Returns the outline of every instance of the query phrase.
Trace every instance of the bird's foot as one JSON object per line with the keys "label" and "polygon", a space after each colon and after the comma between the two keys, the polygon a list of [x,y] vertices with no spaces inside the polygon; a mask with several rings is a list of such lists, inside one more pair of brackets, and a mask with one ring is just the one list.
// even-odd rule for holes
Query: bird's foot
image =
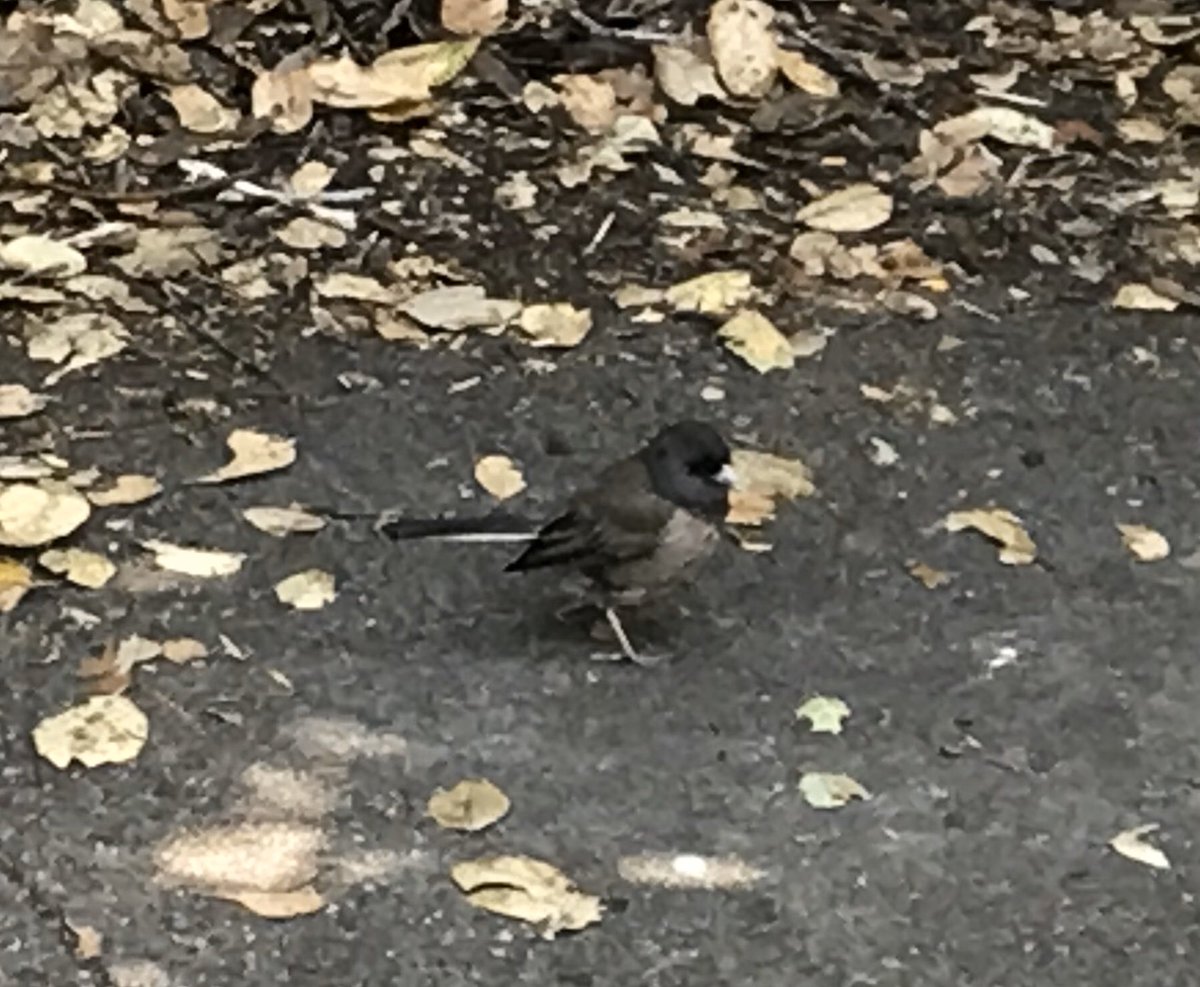
{"label": "bird's foot", "polygon": [[628,653],[624,651],[612,651],[608,652],[593,652],[590,656],[591,660],[597,662],[630,662],[644,668],[655,668],[665,663],[669,660],[668,656],[660,655],[650,655],[639,652]]}

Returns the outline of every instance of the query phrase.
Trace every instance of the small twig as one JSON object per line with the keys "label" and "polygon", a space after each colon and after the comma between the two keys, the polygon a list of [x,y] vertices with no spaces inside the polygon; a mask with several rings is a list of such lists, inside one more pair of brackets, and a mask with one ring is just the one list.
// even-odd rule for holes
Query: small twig
{"label": "small twig", "polygon": [[597,36],[653,44],[678,44],[682,39],[682,34],[655,31],[639,28],[625,29],[609,27],[596,21],[582,11],[577,4],[573,4],[566,9],[569,16]]}
{"label": "small twig", "polygon": [[37,181],[23,178],[18,175],[9,175],[8,180],[29,189],[55,192],[92,201],[137,203],[210,194],[215,191],[224,189],[256,173],[259,168],[253,167],[220,178],[188,185],[184,184],[164,188],[123,191],[91,188],[54,181]]}

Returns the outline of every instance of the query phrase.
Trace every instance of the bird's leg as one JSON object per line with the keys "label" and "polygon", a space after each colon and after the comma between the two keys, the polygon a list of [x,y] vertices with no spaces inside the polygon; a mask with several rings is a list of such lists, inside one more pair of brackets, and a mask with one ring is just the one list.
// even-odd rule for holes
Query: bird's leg
{"label": "bird's leg", "polygon": [[652,667],[662,662],[661,658],[641,654],[635,650],[614,608],[610,606],[605,608],[605,617],[621,648],[621,654],[608,654],[592,655],[595,660],[619,660],[623,658],[643,667]]}

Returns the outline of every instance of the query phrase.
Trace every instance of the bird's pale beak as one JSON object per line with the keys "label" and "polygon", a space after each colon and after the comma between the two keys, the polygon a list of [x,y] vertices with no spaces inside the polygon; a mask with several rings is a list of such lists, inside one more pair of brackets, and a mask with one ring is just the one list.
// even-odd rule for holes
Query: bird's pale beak
{"label": "bird's pale beak", "polygon": [[735,471],[730,464],[724,464],[715,475],[717,482],[727,487],[731,487],[735,486],[737,478]]}

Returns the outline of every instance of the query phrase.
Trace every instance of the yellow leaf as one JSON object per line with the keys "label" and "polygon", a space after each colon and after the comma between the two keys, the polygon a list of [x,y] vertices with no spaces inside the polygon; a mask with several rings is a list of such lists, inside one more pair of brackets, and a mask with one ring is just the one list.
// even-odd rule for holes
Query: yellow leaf
{"label": "yellow leaf", "polygon": [[999,562],[1008,565],[1029,565],[1036,559],[1036,546],[1024,528],[1019,518],[1009,511],[1001,508],[958,510],[947,515],[944,522],[946,529],[952,532],[968,529],[974,529],[1000,545]]}
{"label": "yellow leaf", "polygon": [[719,328],[718,335],[726,341],[726,346],[759,373],[765,373],[777,369],[790,369],[794,366],[795,358],[790,342],[765,316],[754,310],[742,309]]}
{"label": "yellow leaf", "polygon": [[64,576],[70,582],[83,587],[97,589],[103,586],[116,574],[117,568],[109,559],[97,553],[75,548],[70,548],[63,550],[56,549],[43,552],[39,557],[39,563],[53,573]]}
{"label": "yellow leaf", "polygon": [[500,856],[456,863],[451,869],[451,878],[465,894],[472,905],[535,925],[545,938],[552,939],[560,931],[581,929],[600,920],[602,908],[599,898],[576,890],[571,881],[556,868],[546,862],[523,856]]}
{"label": "yellow leaf", "polygon": [[851,711],[848,705],[838,697],[817,696],[807,699],[796,711],[797,718],[810,720],[811,732],[839,734],[842,732],[842,721],[850,715]]}
{"label": "yellow leaf", "polygon": [[858,183],[828,194],[807,204],[797,212],[796,219],[812,229],[829,232],[862,232],[882,225],[890,219],[893,207],[893,198],[871,183]]}
{"label": "yellow leaf", "polygon": [[13,559],[0,556],[0,614],[11,612],[21,600],[32,584],[32,574],[27,567]]}
{"label": "yellow leaf", "polygon": [[815,772],[809,772],[802,775],[799,786],[801,793],[810,806],[820,809],[840,808],[855,799],[867,800],[871,797],[869,792],[854,779],[846,775]]}
{"label": "yellow leaf", "polygon": [[158,494],[162,488],[158,480],[152,476],[136,474],[124,474],[117,477],[110,488],[99,491],[92,491],[87,494],[88,500],[95,506],[101,507],[130,505],[142,502]]}
{"label": "yellow leaf", "polygon": [[67,768],[73,759],[89,768],[105,764],[126,762],[136,758],[148,738],[148,718],[128,697],[116,695],[92,697],[82,704],[57,715],[42,720],[33,730],[33,741],[37,753],[61,770]]}
{"label": "yellow leaf", "polygon": [[290,465],[296,459],[295,440],[247,429],[236,429],[228,436],[227,445],[233,454],[232,460],[218,470],[198,478],[195,483],[220,483],[282,469]]}
{"label": "yellow leaf", "polygon": [[165,570],[200,578],[211,578],[228,576],[238,572],[245,558],[243,554],[181,546],[157,540],[149,540],[141,543],[144,548],[154,553],[156,565]]}
{"label": "yellow leaf", "polygon": [[309,569],[297,573],[280,581],[275,587],[275,593],[280,602],[289,605],[298,610],[311,610],[320,609],[335,599],[336,595],[334,576],[319,569]]}
{"label": "yellow leaf", "polygon": [[31,547],[46,544],[70,533],[82,525],[91,513],[88,501],[75,489],[65,484],[44,480],[37,484],[18,483],[0,487],[0,545],[16,547]]}
{"label": "yellow leaf", "polygon": [[459,782],[448,790],[439,788],[428,800],[426,811],[438,824],[446,828],[475,832],[487,828],[505,816],[511,805],[509,798],[496,786],[486,779],[467,779]]}
{"label": "yellow leaf", "polygon": [[1157,869],[1170,869],[1170,863],[1165,853],[1160,849],[1146,842],[1143,837],[1159,829],[1159,824],[1146,824],[1123,831],[1112,838],[1109,843],[1113,850],[1127,858]]}
{"label": "yellow leaf", "polygon": [[567,303],[537,304],[525,307],[519,317],[518,325],[530,345],[537,347],[572,347],[579,344],[587,335],[592,325],[592,316],[589,309],[577,309]]}
{"label": "yellow leaf", "polygon": [[769,5],[758,0],[718,0],[712,6],[707,23],[707,37],[723,83],[733,95],[760,99],[770,90],[777,72],[778,50],[771,28],[774,12]]}
{"label": "yellow leaf", "polygon": [[479,485],[498,500],[506,500],[525,490],[526,484],[519,468],[510,458],[502,455],[489,455],[481,458],[475,465],[474,476]]}
{"label": "yellow leaf", "polygon": [[749,300],[753,294],[752,280],[749,271],[732,270],[713,272],[698,276],[676,284],[666,289],[665,298],[675,311],[722,315],[732,311]]}
{"label": "yellow leaf", "polygon": [[1148,284],[1132,282],[1121,285],[1112,303],[1114,308],[1131,310],[1174,311],[1180,306],[1178,301],[1163,295],[1156,291]]}
{"label": "yellow leaf", "polygon": [[1140,562],[1160,561],[1170,556],[1170,544],[1162,534],[1149,527],[1138,524],[1118,524],[1117,528],[1121,535],[1125,546]]}

